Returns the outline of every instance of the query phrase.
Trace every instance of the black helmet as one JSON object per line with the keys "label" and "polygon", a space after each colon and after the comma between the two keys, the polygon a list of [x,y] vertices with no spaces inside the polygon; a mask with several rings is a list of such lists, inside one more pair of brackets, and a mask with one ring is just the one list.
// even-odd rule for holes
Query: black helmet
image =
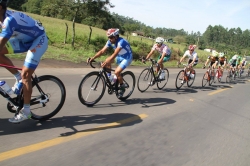
{"label": "black helmet", "polygon": [[8,1],[10,0],[0,0],[0,5],[7,7]]}

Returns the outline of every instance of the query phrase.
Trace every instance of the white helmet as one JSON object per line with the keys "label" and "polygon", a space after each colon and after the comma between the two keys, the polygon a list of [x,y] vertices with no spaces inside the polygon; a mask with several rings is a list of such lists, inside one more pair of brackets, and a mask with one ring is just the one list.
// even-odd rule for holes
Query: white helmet
{"label": "white helmet", "polygon": [[165,40],[161,37],[157,37],[155,40],[156,43],[158,43],[162,44],[164,41]]}
{"label": "white helmet", "polygon": [[224,53],[222,52],[220,52],[219,55],[219,57],[224,57]]}
{"label": "white helmet", "polygon": [[217,51],[213,51],[212,54],[213,57],[218,57],[218,52]]}

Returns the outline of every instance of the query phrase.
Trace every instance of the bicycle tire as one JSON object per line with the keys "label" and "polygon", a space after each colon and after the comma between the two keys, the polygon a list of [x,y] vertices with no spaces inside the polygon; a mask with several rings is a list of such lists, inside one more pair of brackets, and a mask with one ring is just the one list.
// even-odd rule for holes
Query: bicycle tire
{"label": "bicycle tire", "polygon": [[[177,75],[175,85],[177,89],[180,89],[183,85],[185,83],[181,83],[181,81],[184,81],[184,70],[181,70]],[[180,84],[181,85],[178,84],[179,82]]]}
{"label": "bicycle tire", "polygon": [[[193,85],[196,75],[195,69],[194,71],[193,69],[194,73],[194,77],[193,78],[189,78],[187,82],[187,86],[190,87]],[[190,73],[190,75],[191,75],[191,74]]]}
{"label": "bicycle tire", "polygon": [[208,82],[209,82],[208,77],[209,77],[209,73],[207,72],[206,72],[203,77],[202,82],[202,87],[205,87]]}
{"label": "bicycle tire", "polygon": [[[169,72],[167,68],[165,68],[163,69],[165,73],[165,77],[164,80],[158,81],[157,84],[158,89],[160,90],[164,88],[168,82],[169,76]],[[162,86],[161,84],[162,82]],[[159,77],[158,78],[159,80]]]}
{"label": "bicycle tire", "polygon": [[[127,84],[129,87],[125,89],[125,91],[122,97],[119,98],[122,102],[123,101],[130,97],[132,94],[134,90],[136,81],[135,80],[135,75],[130,71],[124,71],[126,72],[122,73],[121,74],[123,78],[123,82]],[[115,87],[116,91],[115,89],[115,93],[118,99],[119,94],[120,90],[118,86],[119,86],[119,84],[117,80]]]}
{"label": "bicycle tire", "polygon": [[[50,75],[45,75],[41,76],[36,79],[37,83],[41,89],[42,91],[42,92],[39,89],[36,85],[33,79],[32,86],[32,93],[30,105],[32,116],[31,118],[35,120],[41,120],[39,121],[47,120],[54,116],[60,111],[63,106],[65,102],[66,96],[66,90],[64,85],[62,81],[58,78],[54,76]],[[46,112],[45,114],[45,110],[50,110]],[[42,94],[43,91],[44,92],[44,94]],[[47,101],[46,99],[47,96]],[[57,102],[58,99],[58,104]],[[43,115],[40,114],[42,113]]]}
{"label": "bicycle tire", "polygon": [[[137,87],[140,92],[145,92],[149,87],[153,77],[152,78],[152,73],[150,69],[151,68],[146,68],[144,69],[143,69],[138,78],[137,85]],[[144,74],[145,72],[145,76]]]}
{"label": "bicycle tire", "polygon": [[[106,83],[105,79],[99,72],[95,71],[88,73],[81,81],[79,85],[78,92],[78,97],[81,103],[86,106],[91,107],[100,101],[104,94],[106,89]],[[103,84],[100,86],[101,82]],[[86,91],[88,93],[85,95]],[[97,94],[94,92],[98,92]],[[101,92],[100,94],[98,93]]]}

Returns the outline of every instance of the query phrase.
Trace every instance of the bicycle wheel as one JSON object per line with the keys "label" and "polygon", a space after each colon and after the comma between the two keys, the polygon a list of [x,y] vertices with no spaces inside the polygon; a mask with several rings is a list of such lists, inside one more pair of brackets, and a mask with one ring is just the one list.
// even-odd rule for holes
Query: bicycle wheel
{"label": "bicycle wheel", "polygon": [[[128,86],[125,90],[125,92],[124,92],[122,97],[118,98],[122,101],[123,101],[130,97],[132,94],[134,90],[136,81],[135,80],[135,75],[130,71],[125,71],[125,72],[121,74],[123,78],[123,83],[127,84]],[[116,88],[115,92],[117,97],[119,96],[120,90],[118,81],[117,80],[115,87],[116,85],[115,89]]]}
{"label": "bicycle wheel", "polygon": [[96,71],[95,71],[87,74],[82,80],[79,85],[78,92],[78,97],[81,103],[89,107],[91,107],[95,104],[100,101],[100,100],[103,96],[105,92],[106,86],[105,77],[104,79],[103,75],[100,75],[100,73]]}
{"label": "bicycle wheel", "polygon": [[[187,86],[190,87],[193,85],[196,75],[196,73],[194,69],[193,72],[194,70],[194,74],[193,78],[189,78],[189,80],[187,82]],[[191,74],[190,73],[190,75],[191,75]],[[190,77],[190,76],[189,75],[189,77]]]}
{"label": "bicycle wheel", "polygon": [[209,80],[209,74],[210,73],[206,72],[203,77],[202,82],[202,87],[205,87],[206,85],[209,81],[208,78]]}
{"label": "bicycle wheel", "polygon": [[[157,86],[159,90],[163,89],[166,85],[168,81],[169,76],[169,72],[167,68],[164,68],[165,76],[165,78],[160,80],[157,82]],[[159,80],[159,77],[158,78]]]}
{"label": "bicycle wheel", "polygon": [[185,83],[184,78],[184,70],[181,70],[177,75],[175,85],[177,89],[180,89],[183,85]]}
{"label": "bicycle wheel", "polygon": [[[52,117],[58,113],[64,104],[66,96],[66,90],[64,85],[62,81],[58,78],[54,76],[50,75],[45,75],[39,77],[32,82],[32,94],[30,103],[30,107],[32,114],[32,119],[39,120],[46,120]],[[37,84],[35,82],[36,80]]]}
{"label": "bicycle wheel", "polygon": [[150,83],[152,80],[153,76],[152,75],[152,71],[151,73],[150,68],[144,68],[146,69],[142,70],[141,74],[139,76],[137,83],[137,87],[140,92],[144,92],[149,88],[150,84]]}
{"label": "bicycle wheel", "polygon": [[226,79],[227,84],[228,83],[232,82],[232,77],[231,76],[227,76]]}

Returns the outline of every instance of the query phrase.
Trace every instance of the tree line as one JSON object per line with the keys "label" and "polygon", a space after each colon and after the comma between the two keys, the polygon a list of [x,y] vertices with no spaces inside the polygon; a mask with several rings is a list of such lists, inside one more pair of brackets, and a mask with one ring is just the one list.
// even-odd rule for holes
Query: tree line
{"label": "tree line", "polygon": [[[120,29],[122,34],[128,36],[135,31],[140,32],[146,37],[154,38],[158,36],[166,38],[173,38],[175,42],[180,43],[185,43],[186,45],[193,44],[198,44],[199,49],[211,48],[216,50],[225,52],[231,55],[235,54],[248,55],[250,54],[250,31],[247,29],[243,31],[240,27],[236,28],[225,28],[221,25],[217,25],[213,26],[209,25],[204,33],[202,35],[199,31],[189,33],[183,29],[178,30],[170,28],[162,27],[154,28],[143,23],[130,17],[122,16],[116,13],[111,13],[108,9],[116,6],[111,3],[112,0],[11,0],[11,3],[9,3],[9,7],[16,10],[33,13],[36,14],[55,18],[68,20],[73,22],[73,28],[75,23],[81,23],[89,26],[91,31],[91,27],[97,27],[105,30],[111,27],[116,27]],[[91,33],[90,36],[91,39]]]}

